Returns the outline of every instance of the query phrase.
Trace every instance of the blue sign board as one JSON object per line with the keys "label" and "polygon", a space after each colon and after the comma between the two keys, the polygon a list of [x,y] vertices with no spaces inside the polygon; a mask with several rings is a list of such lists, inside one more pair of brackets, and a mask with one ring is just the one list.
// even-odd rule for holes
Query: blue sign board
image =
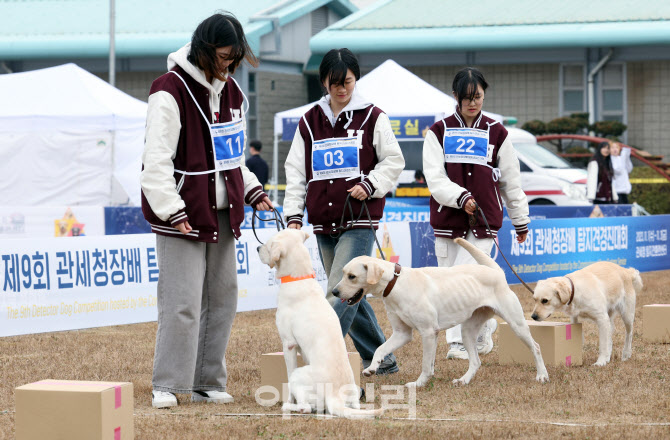
{"label": "blue sign board", "polygon": [[[498,234],[499,245],[513,268],[525,282],[533,282],[552,277],[565,275],[599,261],[610,261],[625,267],[633,267],[641,271],[670,270],[670,258],[668,258],[668,234],[670,227],[670,215],[659,215],[655,216],[595,218],[537,220],[533,222],[525,243],[517,243],[515,230],[509,221],[504,221],[501,229]],[[412,245],[412,267],[436,266],[437,262],[434,251],[434,238],[432,229],[428,223],[410,223],[410,230]],[[505,272],[507,280],[511,285],[519,282],[494,246],[492,255]]]}

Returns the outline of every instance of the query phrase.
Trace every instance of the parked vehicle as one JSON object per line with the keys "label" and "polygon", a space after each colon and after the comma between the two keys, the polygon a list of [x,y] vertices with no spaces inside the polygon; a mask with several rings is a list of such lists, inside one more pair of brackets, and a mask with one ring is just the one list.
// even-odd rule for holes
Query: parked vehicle
{"label": "parked vehicle", "polygon": [[517,152],[521,170],[522,187],[528,198],[530,204],[543,205],[589,205],[586,195],[586,182],[587,174],[586,170],[575,168],[565,160],[538,144],[536,138],[531,133],[515,127],[507,127],[510,138]]}

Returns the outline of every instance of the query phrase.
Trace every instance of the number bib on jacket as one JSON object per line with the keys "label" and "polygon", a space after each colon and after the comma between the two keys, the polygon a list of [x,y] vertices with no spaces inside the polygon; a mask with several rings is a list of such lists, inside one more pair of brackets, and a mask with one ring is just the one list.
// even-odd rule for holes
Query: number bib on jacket
{"label": "number bib on jacket", "polygon": [[240,166],[244,147],[244,120],[233,121],[233,122],[210,124],[210,132],[214,147],[214,155],[215,171],[220,171],[233,169]]}
{"label": "number bib on jacket", "polygon": [[312,147],[312,180],[319,180],[341,178],[347,178],[360,175],[359,160],[359,152],[358,141],[356,137],[349,138],[331,138],[313,142]]}
{"label": "number bib on jacket", "polygon": [[469,163],[483,165],[487,165],[488,159],[488,154],[489,136],[488,131],[471,128],[447,128],[445,132],[443,145],[444,149],[445,162],[458,163]]}

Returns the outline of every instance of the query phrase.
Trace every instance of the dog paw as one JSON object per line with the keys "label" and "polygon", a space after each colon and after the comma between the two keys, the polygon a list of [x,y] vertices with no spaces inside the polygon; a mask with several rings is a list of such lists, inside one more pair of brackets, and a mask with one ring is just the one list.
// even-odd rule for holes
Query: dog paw
{"label": "dog paw", "polygon": [[632,355],[630,353],[628,354],[624,354],[622,357],[622,361],[626,361],[630,359]]}
{"label": "dog paw", "polygon": [[609,362],[605,359],[599,359],[592,365],[600,367],[605,366]]}
{"label": "dog paw", "polygon": [[363,371],[363,375],[367,377],[369,377],[375,375],[376,371],[376,368],[369,367]]}
{"label": "dog paw", "polygon": [[302,414],[310,414],[312,413],[312,409],[310,405],[308,404],[301,404],[297,406],[297,411]]}
{"label": "dog paw", "polygon": [[458,386],[464,386],[468,384],[463,378],[458,378],[460,379],[455,379],[452,381],[453,385]]}
{"label": "dog paw", "polygon": [[547,374],[538,374],[536,377],[536,381],[537,381],[543,384],[549,382],[549,378]]}
{"label": "dog paw", "polygon": [[417,383],[415,382],[409,382],[405,384],[405,387],[410,388],[417,388]]}

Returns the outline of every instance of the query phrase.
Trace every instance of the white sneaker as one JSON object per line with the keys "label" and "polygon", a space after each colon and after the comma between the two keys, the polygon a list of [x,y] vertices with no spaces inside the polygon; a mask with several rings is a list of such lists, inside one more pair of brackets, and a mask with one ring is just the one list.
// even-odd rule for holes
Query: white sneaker
{"label": "white sneaker", "polygon": [[178,405],[177,398],[173,393],[155,390],[152,390],[152,406],[155,408],[164,408],[176,406]]}
{"label": "white sneaker", "polygon": [[196,402],[219,403],[219,404],[232,403],[234,399],[231,395],[225,392],[221,391],[210,390],[208,391],[193,391],[191,395],[191,401]]}
{"label": "white sneaker", "polygon": [[447,354],[447,359],[462,359],[466,360],[469,359],[467,352],[463,344],[459,343],[452,343],[449,350]]}
{"label": "white sneaker", "polygon": [[492,318],[487,321],[484,325],[482,330],[482,334],[479,335],[477,339],[477,350],[480,355],[484,355],[490,353],[492,350],[494,345],[491,335],[497,330],[498,324],[496,320]]}

